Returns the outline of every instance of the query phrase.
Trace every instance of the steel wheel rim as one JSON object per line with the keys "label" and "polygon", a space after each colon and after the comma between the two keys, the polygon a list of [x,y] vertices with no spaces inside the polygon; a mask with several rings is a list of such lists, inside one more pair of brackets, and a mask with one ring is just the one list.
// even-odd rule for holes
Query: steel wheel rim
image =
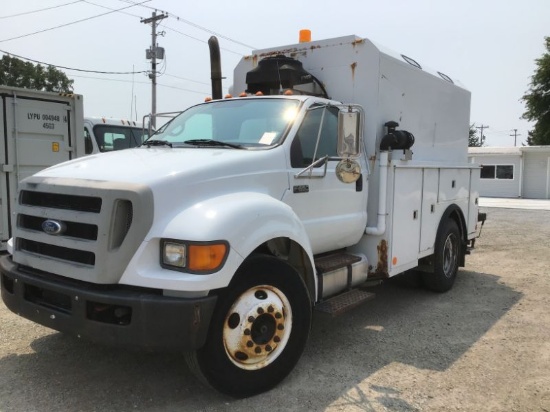
{"label": "steel wheel rim", "polygon": [[229,310],[225,320],[223,331],[223,341],[226,353],[233,364],[244,370],[255,370],[263,368],[275,361],[284,350],[288,341],[292,327],[292,313],[290,304],[284,293],[274,286],[260,285],[249,289],[240,295]]}
{"label": "steel wheel rim", "polygon": [[458,249],[457,238],[455,234],[451,233],[446,239],[443,250],[443,270],[445,277],[449,278],[453,275],[458,257]]}

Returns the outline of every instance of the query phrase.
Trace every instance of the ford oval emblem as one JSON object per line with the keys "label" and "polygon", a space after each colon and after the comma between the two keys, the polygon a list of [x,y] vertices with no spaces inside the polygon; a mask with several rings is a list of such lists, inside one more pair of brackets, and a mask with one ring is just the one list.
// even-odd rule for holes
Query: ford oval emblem
{"label": "ford oval emblem", "polygon": [[42,226],[42,230],[46,233],[50,235],[58,235],[63,234],[66,228],[65,224],[56,220],[48,219],[43,222],[41,226]]}

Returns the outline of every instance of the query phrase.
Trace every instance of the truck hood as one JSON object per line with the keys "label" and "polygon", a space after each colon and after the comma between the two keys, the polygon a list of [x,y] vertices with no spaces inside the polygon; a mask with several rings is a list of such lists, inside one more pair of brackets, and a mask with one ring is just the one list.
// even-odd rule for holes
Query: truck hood
{"label": "truck hood", "polygon": [[225,177],[251,173],[261,170],[265,172],[271,169],[280,169],[285,168],[284,155],[281,147],[268,150],[245,150],[222,148],[148,148],[139,148],[100,154],[85,157],[62,163],[51,167],[37,173],[38,177],[66,178],[133,183],[154,186],[163,182],[172,181],[183,179],[188,182],[198,180],[203,181]]}

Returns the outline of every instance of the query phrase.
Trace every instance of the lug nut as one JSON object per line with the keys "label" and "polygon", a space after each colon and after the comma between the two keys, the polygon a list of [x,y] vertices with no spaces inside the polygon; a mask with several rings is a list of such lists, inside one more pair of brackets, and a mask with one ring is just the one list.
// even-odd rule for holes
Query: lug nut
{"label": "lug nut", "polygon": [[248,341],[246,344],[246,346],[250,348],[254,345],[253,341]]}
{"label": "lug nut", "polygon": [[273,339],[273,340],[275,343],[279,343],[281,340],[279,336],[275,336]]}
{"label": "lug nut", "polygon": [[282,314],[278,312],[275,314],[275,318],[280,319],[282,318]]}
{"label": "lug nut", "polygon": [[248,322],[252,323],[253,321],[254,323],[255,319],[253,316],[249,316],[248,318]]}
{"label": "lug nut", "polygon": [[261,349],[258,345],[255,349],[255,353],[258,354],[262,353],[261,352]]}
{"label": "lug nut", "polygon": [[273,306],[270,305],[268,308],[268,312],[270,313],[274,312],[274,310]]}
{"label": "lug nut", "polygon": [[261,307],[260,306],[257,310],[258,314],[260,314],[260,315],[264,313],[264,309]]}
{"label": "lug nut", "polygon": [[272,351],[272,347],[270,345],[266,345],[265,350],[268,352]]}
{"label": "lug nut", "polygon": [[243,335],[247,335],[247,336],[251,334],[251,333],[250,329],[245,329],[243,333],[245,334]]}
{"label": "lug nut", "polygon": [[283,330],[284,329],[284,325],[283,324],[279,324],[278,326],[277,324],[277,329],[279,330]]}

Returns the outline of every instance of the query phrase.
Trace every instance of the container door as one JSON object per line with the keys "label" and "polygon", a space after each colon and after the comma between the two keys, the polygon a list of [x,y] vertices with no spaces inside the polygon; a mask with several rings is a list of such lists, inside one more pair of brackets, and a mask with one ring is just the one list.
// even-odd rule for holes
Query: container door
{"label": "container door", "polygon": [[[72,159],[73,145],[69,122],[69,106],[65,103],[54,101],[36,100],[20,97],[7,97],[3,100],[5,119],[4,117],[6,137],[2,154],[4,179],[2,193],[2,199],[10,199],[10,204],[14,205],[17,201],[18,182],[45,168]],[[3,221],[2,232],[2,241],[8,240],[11,235],[10,225]],[[2,209],[11,207],[3,202]]]}

